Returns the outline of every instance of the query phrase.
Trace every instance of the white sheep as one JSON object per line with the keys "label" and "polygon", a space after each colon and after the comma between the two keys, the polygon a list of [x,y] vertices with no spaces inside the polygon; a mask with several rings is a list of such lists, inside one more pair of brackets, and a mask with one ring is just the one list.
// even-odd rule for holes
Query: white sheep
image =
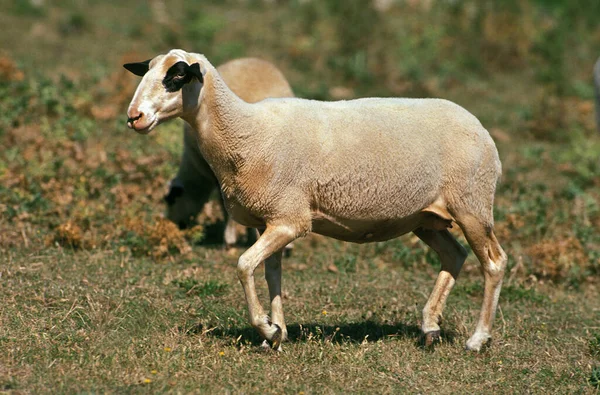
{"label": "white sheep", "polygon": [[[494,142],[478,120],[463,108],[447,100],[374,98],[335,102],[325,102],[293,98],[269,99],[252,104],[242,101],[230,90],[216,70],[203,55],[172,49],[168,54],[157,56],[148,63],[126,65],[127,69],[145,73],[128,108],[128,126],[144,135],[169,118],[182,117],[196,130],[200,151],[213,170],[220,184],[228,213],[239,223],[260,229],[261,237],[239,258],[237,272],[245,293],[252,326],[276,349],[287,336],[281,297],[281,252],[288,243],[311,232],[358,243],[387,240],[412,231],[439,254],[442,267],[434,288],[423,310],[422,328],[428,345],[439,338],[441,311],[468,254],[447,229],[456,221],[483,267],[485,284],[482,308],[476,330],[467,342],[467,349],[480,350],[490,337],[507,259],[493,232],[493,203],[496,185],[501,173],[501,166]],[[254,271],[263,260],[271,301],[271,318],[265,313],[255,290]]]}
{"label": "white sheep", "polygon": [[[167,217],[181,228],[185,228],[194,223],[197,215],[203,208],[213,192],[218,188],[218,182],[209,165],[200,153],[197,140],[197,133],[186,123],[183,129],[184,148],[178,173],[171,181],[168,194],[164,197],[167,204]],[[243,58],[230,61],[218,67],[217,70],[225,82],[236,95],[247,102],[255,102],[270,97],[290,97],[294,96],[289,84],[279,69],[269,62],[255,58]],[[226,224],[224,234],[224,239],[226,246],[233,246],[237,241],[236,225],[232,218],[228,216],[223,205],[223,199],[218,199],[226,216]]]}

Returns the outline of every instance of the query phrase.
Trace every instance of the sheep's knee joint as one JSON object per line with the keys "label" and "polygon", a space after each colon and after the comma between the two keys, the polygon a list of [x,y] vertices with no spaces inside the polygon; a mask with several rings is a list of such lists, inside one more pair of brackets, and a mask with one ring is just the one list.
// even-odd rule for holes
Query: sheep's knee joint
{"label": "sheep's knee joint", "polygon": [[242,281],[252,275],[252,267],[248,260],[244,259],[243,260],[243,255],[239,260],[237,266],[237,274],[238,278]]}

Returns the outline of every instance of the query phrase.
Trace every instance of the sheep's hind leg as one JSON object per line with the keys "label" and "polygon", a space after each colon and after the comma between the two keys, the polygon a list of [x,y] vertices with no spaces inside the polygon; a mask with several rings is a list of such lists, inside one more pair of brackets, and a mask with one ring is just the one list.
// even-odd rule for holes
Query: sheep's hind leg
{"label": "sheep's hind leg", "polygon": [[417,236],[437,253],[441,262],[441,269],[432,292],[423,310],[423,315],[422,330],[425,337],[425,345],[430,346],[434,343],[439,340],[440,333],[440,329],[439,325],[446,300],[455,283],[457,277],[467,256],[467,252],[456,240],[448,230],[431,230],[420,228],[412,232]]}
{"label": "sheep's hind leg", "polygon": [[251,325],[257,329],[260,335],[274,347],[279,349],[283,333],[282,328],[276,323],[272,322],[270,318],[266,315],[263,308],[258,299],[256,292],[254,280],[254,271],[259,264],[284,248],[287,244],[295,239],[298,233],[289,227],[285,226],[267,226],[266,230],[259,238],[254,245],[249,248],[239,259],[237,269],[238,276],[243,287],[248,307],[250,317]]}
{"label": "sheep's hind leg", "polygon": [[457,221],[479,261],[482,267],[484,276],[484,294],[482,306],[478,323],[475,331],[466,344],[467,350],[479,351],[483,345],[491,339],[491,330],[496,311],[505,269],[507,261],[507,257],[494,235],[493,228],[484,224],[477,218],[471,215],[457,217]]}

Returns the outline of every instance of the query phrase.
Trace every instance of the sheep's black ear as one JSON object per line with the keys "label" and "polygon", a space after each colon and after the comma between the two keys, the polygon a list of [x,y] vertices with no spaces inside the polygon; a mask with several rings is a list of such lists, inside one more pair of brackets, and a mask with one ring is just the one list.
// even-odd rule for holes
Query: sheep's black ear
{"label": "sheep's black ear", "polygon": [[184,194],[184,190],[183,186],[176,185],[172,185],[169,190],[168,194],[164,196],[164,201],[170,206],[174,204],[176,199]]}
{"label": "sheep's black ear", "polygon": [[200,83],[203,83],[203,76],[200,69],[199,63],[194,63],[186,68],[186,72],[197,78]]}
{"label": "sheep's black ear", "polygon": [[139,76],[143,76],[148,72],[149,68],[149,64],[152,59],[148,59],[148,60],[142,62],[128,63],[123,65],[123,67],[132,73]]}

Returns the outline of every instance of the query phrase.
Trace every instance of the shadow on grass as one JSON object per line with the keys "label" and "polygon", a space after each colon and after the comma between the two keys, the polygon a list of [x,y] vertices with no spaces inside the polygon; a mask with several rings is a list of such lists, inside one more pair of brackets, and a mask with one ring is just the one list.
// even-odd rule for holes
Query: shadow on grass
{"label": "shadow on grass", "polygon": [[[350,343],[375,342],[383,339],[390,338],[413,339],[416,347],[430,350],[430,346],[425,348],[423,336],[419,326],[401,323],[393,324],[383,324],[373,321],[366,321],[336,325],[325,325],[314,323],[288,325],[288,343],[305,343],[313,340],[338,344],[343,343]],[[207,333],[212,337],[235,340],[240,339],[259,346],[263,340],[255,329],[248,326],[240,328],[234,327],[225,329],[219,327],[207,329],[200,324],[185,331],[189,334]],[[455,332],[441,330],[441,342],[454,344],[456,336]]]}

